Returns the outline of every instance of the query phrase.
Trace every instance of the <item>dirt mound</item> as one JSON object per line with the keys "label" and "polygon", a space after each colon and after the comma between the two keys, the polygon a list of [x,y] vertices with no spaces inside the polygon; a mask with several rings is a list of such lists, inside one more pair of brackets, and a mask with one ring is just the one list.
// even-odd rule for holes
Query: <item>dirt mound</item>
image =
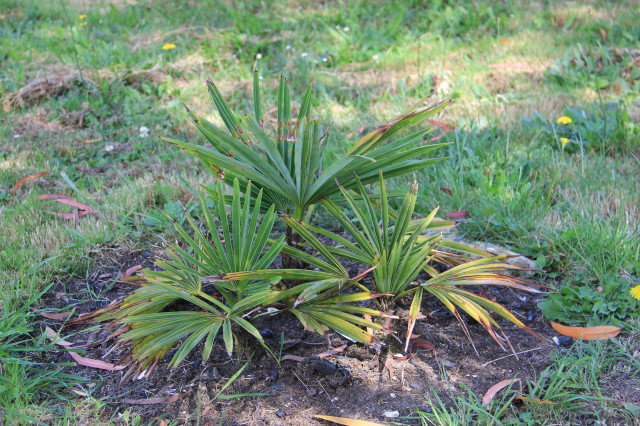
{"label": "dirt mound", "polygon": [[[199,419],[205,423],[306,425],[320,423],[311,417],[316,414],[339,416],[382,422],[386,421],[385,413],[398,411],[401,416],[408,416],[418,408],[425,410],[433,388],[441,395],[465,385],[480,395],[498,381],[515,377],[532,379],[551,363],[547,355],[555,345],[538,341],[525,331],[505,321],[499,321],[518,355],[503,351],[479,325],[468,318],[468,326],[474,339],[473,346],[466,338],[455,318],[435,300],[425,300],[422,307],[427,319],[418,321],[414,332],[433,345],[436,350],[427,350],[421,346],[406,359],[393,356],[403,351],[403,342],[392,337],[383,337],[385,345],[378,351],[348,341],[338,334],[322,336],[304,330],[292,316],[286,314],[261,318],[255,324],[279,359],[280,363],[253,342],[238,342],[243,349],[230,359],[219,341],[206,364],[201,359],[202,348],[196,349],[177,369],[167,369],[170,352],[149,377],[142,375],[121,382],[126,370],[107,372],[79,366],[66,368],[65,372],[85,377],[95,384],[92,396],[107,403],[102,420],[107,420],[115,413],[127,409],[147,419],[164,417],[185,424]],[[150,253],[136,252],[110,266],[104,264],[86,279],[58,286],[44,298],[46,307],[76,306],[76,314],[92,311],[132,292],[132,286],[114,283],[120,272],[139,264],[146,268],[154,267]],[[547,339],[556,334],[540,315],[534,315],[537,298],[504,288],[487,288],[485,296],[503,304],[521,318],[529,318],[526,324]],[[64,328],[60,334],[75,345],[89,344],[100,340],[105,330],[82,326]],[[82,356],[114,363],[123,355],[123,348],[111,346],[113,342],[104,342],[90,348]],[[242,374],[222,395],[259,393],[263,396],[226,399],[215,399],[223,385],[250,359]],[[396,320],[392,325],[398,337],[403,335],[407,323]],[[50,361],[67,362],[71,360],[67,352],[53,354]],[[57,331],[61,323],[50,322],[49,326]],[[315,358],[332,349],[338,353]]]}

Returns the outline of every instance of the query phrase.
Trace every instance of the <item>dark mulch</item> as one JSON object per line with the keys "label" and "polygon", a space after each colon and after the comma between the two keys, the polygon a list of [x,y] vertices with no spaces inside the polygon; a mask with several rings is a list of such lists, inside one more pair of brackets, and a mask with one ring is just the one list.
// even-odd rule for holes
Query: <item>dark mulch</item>
{"label": "dark mulch", "polygon": [[[513,377],[532,379],[551,363],[548,354],[555,345],[547,339],[556,334],[540,315],[530,318],[530,311],[534,310],[539,297],[505,288],[488,288],[485,296],[503,304],[531,328],[547,340],[542,342],[507,321],[498,321],[511,341],[517,357],[509,351],[504,352],[480,326],[469,321],[469,328],[479,355],[474,350],[455,318],[432,299],[425,299],[422,311],[427,317],[418,321],[414,332],[434,345],[435,351],[419,349],[407,360],[395,360],[393,355],[402,352],[402,346],[395,338],[382,336],[386,345],[378,351],[348,341],[336,333],[326,338],[304,330],[293,316],[278,315],[260,320],[256,325],[265,333],[266,341],[277,355],[284,341],[282,354],[309,357],[346,344],[346,349],[339,354],[318,360],[296,361],[285,360],[279,364],[259,346],[248,343],[230,359],[219,344],[209,360],[203,364],[198,349],[177,369],[167,370],[168,356],[149,377],[121,381],[126,370],[111,372],[79,366],[66,368],[66,372],[86,377],[93,383],[92,396],[107,403],[103,421],[128,408],[146,419],[165,418],[185,423],[201,418],[201,423],[246,424],[278,424],[297,425],[320,424],[311,416],[320,414],[378,421],[393,420],[384,416],[385,412],[398,411],[401,416],[411,415],[418,408],[426,410],[432,387],[442,395],[448,391],[458,392],[462,384],[481,395],[496,382]],[[153,268],[153,253],[136,251],[108,264],[101,264],[89,278],[56,285],[44,299],[44,306],[51,308],[76,307],[76,314],[101,308],[116,298],[129,294],[134,288],[129,285],[114,283],[119,273],[134,265]],[[60,334],[77,345],[99,340],[104,331],[87,326],[65,327]],[[251,362],[242,375],[223,394],[263,393],[267,396],[213,400],[226,381],[250,358]],[[122,353],[120,348],[111,351],[112,342],[106,342],[88,350],[83,356],[116,363]],[[126,399],[164,398],[180,394],[176,402],[142,405],[121,402]],[[51,362],[67,362],[71,360],[69,354],[62,352],[48,355]],[[392,324],[403,337],[406,323],[395,320]],[[53,330],[60,330],[61,322],[46,320]]]}

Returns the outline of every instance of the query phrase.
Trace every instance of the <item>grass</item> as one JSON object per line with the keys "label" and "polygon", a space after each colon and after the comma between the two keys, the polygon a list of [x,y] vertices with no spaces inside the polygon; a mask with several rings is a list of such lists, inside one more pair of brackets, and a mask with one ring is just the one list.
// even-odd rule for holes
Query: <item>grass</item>
{"label": "grass", "polygon": [[[440,395],[432,389],[432,395],[427,404],[427,409],[417,410],[416,414],[423,424],[442,425],[470,424],[515,425],[553,424],[584,421],[587,417],[592,421],[605,422],[615,416],[624,423],[634,424],[640,409],[636,402],[621,398],[616,389],[627,386],[636,381],[640,371],[640,363],[633,355],[638,349],[637,341],[632,338],[617,338],[610,341],[576,342],[571,349],[557,349],[549,355],[554,362],[534,380],[524,384],[515,382],[496,395],[488,404],[484,405],[481,397],[465,387],[447,395]],[[611,382],[612,375],[624,380],[617,382]],[[632,333],[637,334],[637,327]]]}
{"label": "grass", "polygon": [[[258,63],[263,82],[264,105],[275,105],[277,76],[285,73],[298,96],[311,80],[320,100],[313,108],[325,124],[333,120],[332,145],[354,138],[406,109],[433,90],[436,98],[459,97],[439,120],[456,129],[442,140],[451,142],[447,161],[414,176],[421,182],[418,211],[427,212],[439,205],[443,213],[464,210],[471,214],[459,228],[464,238],[485,240],[507,246],[534,258],[546,273],[539,278],[555,286],[603,283],[609,273],[637,280],[640,270],[639,244],[640,166],[640,72],[629,55],[615,53],[616,49],[637,48],[639,13],[631,1],[554,2],[522,1],[503,3],[480,1],[472,12],[462,5],[439,0],[421,8],[409,1],[389,3],[279,2],[270,7],[248,1],[211,5],[201,1],[185,8],[163,1],[48,2],[0,0],[0,41],[3,46],[0,86],[4,112],[0,117],[0,282],[1,330],[15,330],[0,338],[0,353],[15,342],[44,349],[37,319],[28,308],[40,306],[37,297],[48,285],[88,275],[96,263],[131,250],[156,246],[172,232],[157,212],[164,209],[180,221],[186,192],[209,179],[191,158],[159,141],[157,136],[196,140],[180,102],[217,123],[202,83],[211,75],[232,106],[250,111],[252,65]],[[0,416],[8,416],[81,415],[77,403],[56,402],[44,393],[52,381],[35,374],[28,355],[12,353],[2,364],[0,379]],[[62,192],[99,212],[70,222],[57,218],[51,212],[69,213],[68,207],[35,196]],[[606,418],[607,413],[630,413],[634,411],[593,393],[597,399],[589,407],[594,418]],[[37,77],[60,82],[58,88],[13,96]],[[572,114],[571,142],[563,150],[558,138],[566,132],[554,120],[563,114]],[[614,367],[589,376],[594,389],[620,374]],[[51,174],[23,184],[14,194],[11,190],[19,179],[43,171]],[[557,416],[545,406],[535,419]],[[526,71],[491,64],[527,64]],[[601,345],[629,354],[632,346]],[[580,364],[569,354],[564,369]],[[176,49],[162,50],[165,43],[175,43]],[[149,137],[139,130],[143,125],[151,130]],[[474,401],[467,394],[459,403]]]}

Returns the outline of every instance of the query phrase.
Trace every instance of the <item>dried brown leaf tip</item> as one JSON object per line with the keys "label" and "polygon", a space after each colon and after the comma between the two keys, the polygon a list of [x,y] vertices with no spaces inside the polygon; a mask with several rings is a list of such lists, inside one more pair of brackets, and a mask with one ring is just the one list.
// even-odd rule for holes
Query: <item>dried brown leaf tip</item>
{"label": "dried brown leaf tip", "polygon": [[21,185],[27,181],[39,178],[45,175],[49,175],[50,174],[48,171],[44,171],[39,173],[27,176],[19,180],[14,186],[12,190],[11,191],[14,195]]}

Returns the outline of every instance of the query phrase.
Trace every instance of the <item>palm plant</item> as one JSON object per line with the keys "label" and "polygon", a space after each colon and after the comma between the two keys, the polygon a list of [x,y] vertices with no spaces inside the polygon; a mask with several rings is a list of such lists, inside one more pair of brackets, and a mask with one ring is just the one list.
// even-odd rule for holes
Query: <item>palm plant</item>
{"label": "palm plant", "polygon": [[[418,189],[417,182],[412,185],[397,213],[391,210],[384,179],[409,173],[441,160],[424,156],[445,144],[420,144],[428,129],[396,138],[392,137],[442,110],[451,101],[413,110],[377,128],[351,147],[343,157],[325,168],[322,161],[328,133],[321,130],[317,120],[310,119],[311,87],[304,94],[297,119],[292,119],[289,86],[281,77],[278,90],[277,123],[273,138],[264,126],[257,72],[254,76],[254,115],[238,116],[230,109],[211,80],[206,84],[228,133],[187,109],[195,125],[212,147],[165,139],[200,158],[206,167],[220,178],[214,187],[204,188],[215,203],[213,216],[204,194],[199,194],[204,221],[202,229],[186,211],[187,229],[173,223],[183,242],[168,247],[169,259],[156,262],[162,271],[144,271],[146,283],[120,303],[86,316],[112,321],[118,343],[131,348],[121,362],[134,361],[132,371],[152,370],[172,348],[177,347],[169,365],[177,366],[200,345],[204,361],[209,358],[218,335],[230,355],[243,335],[252,337],[271,352],[252,321],[263,315],[289,311],[304,327],[324,334],[329,328],[356,342],[372,343],[375,337],[366,329],[379,330],[383,327],[365,316],[389,316],[388,312],[402,296],[413,297],[408,316],[407,347],[425,291],[440,300],[461,322],[468,337],[459,309],[473,317],[502,345],[496,331],[501,329],[491,315],[491,311],[532,332],[503,306],[457,286],[498,285],[536,292],[535,284],[499,273],[514,268],[501,262],[501,257],[443,238],[441,232],[454,227],[456,222],[437,219],[437,208],[423,219],[413,219]],[[348,237],[306,223],[315,204],[320,204],[341,223]],[[370,269],[355,277],[350,277],[340,258],[367,265]],[[270,239],[278,211],[288,227],[286,235]],[[359,281],[372,270],[375,292],[370,290]],[[341,198],[354,214],[349,219],[336,204]],[[366,300],[377,300],[382,311],[362,306]],[[373,196],[365,185],[378,182],[379,193]],[[435,261],[451,267],[441,274],[432,265]],[[314,270],[290,267],[302,263],[313,266]],[[466,255],[455,252],[480,255],[481,259],[473,261]],[[277,257],[282,257],[282,268],[273,268]],[[335,245],[325,245],[317,235],[333,241]],[[225,195],[225,183],[232,187],[231,195]]]}
{"label": "palm plant", "polygon": [[[216,337],[221,333],[225,349],[231,355],[239,330],[256,339],[269,351],[257,329],[252,325],[250,316],[266,306],[278,306],[281,311],[290,310],[304,325],[322,333],[331,328],[356,341],[370,342],[373,337],[359,326],[365,326],[380,330],[380,325],[362,319],[359,314],[379,315],[376,310],[345,305],[344,303],[374,298],[379,295],[367,291],[346,295],[339,295],[343,290],[356,283],[361,277],[350,279],[346,270],[335,257],[329,256],[327,261],[316,259],[310,261],[323,270],[268,269],[284,248],[284,235],[276,240],[268,240],[276,217],[274,205],[270,206],[260,221],[263,193],[262,189],[252,198],[252,184],[248,183],[243,198],[240,188],[240,182],[236,179],[233,184],[230,211],[226,210],[224,198],[215,204],[216,221],[212,216],[202,195],[201,204],[206,227],[203,233],[189,213],[185,215],[191,228],[190,232],[173,222],[186,247],[173,244],[168,248],[169,260],[161,260],[156,263],[163,271],[144,271],[145,283],[120,304],[99,312],[97,320],[112,320],[112,327],[121,327],[111,335],[118,336],[118,344],[132,348],[122,362],[131,360],[139,373],[144,369],[152,370],[171,348],[180,345],[170,361],[170,366],[177,366],[204,340],[202,359],[209,359]],[[290,255],[309,256],[302,251],[287,249]],[[175,302],[188,305],[188,310],[177,311]],[[223,193],[222,183],[218,182],[217,192]]]}
{"label": "palm plant", "polygon": [[421,130],[391,141],[393,136],[440,112],[451,100],[447,100],[432,106],[416,109],[382,125],[367,135],[349,149],[345,155],[326,167],[322,164],[328,130],[322,131],[317,120],[310,118],[312,91],[310,86],[304,94],[296,121],[292,120],[290,90],[286,79],[281,76],[278,91],[276,132],[273,138],[267,133],[260,97],[258,73],[254,72],[254,114],[237,115],[228,106],[211,80],[207,81],[207,86],[214,103],[226,126],[228,133],[187,109],[188,113],[196,127],[212,147],[208,147],[170,139],[165,139],[200,158],[205,166],[214,174],[221,178],[238,178],[244,188],[250,181],[263,192],[265,200],[275,205],[278,212],[290,215],[299,220],[305,218],[311,207],[323,199],[339,193],[337,180],[346,188],[353,188],[357,186],[354,173],[358,173],[363,184],[377,181],[378,171],[384,171],[386,178],[410,173],[437,162],[440,158],[423,158],[428,154],[446,144],[418,144],[430,129]]}
{"label": "palm plant", "polygon": [[[278,255],[284,243],[284,237],[279,238],[268,250],[264,251],[265,244],[270,235],[275,218],[274,206],[270,207],[260,223],[259,214],[263,195],[259,191],[252,206],[251,199],[252,187],[248,184],[243,203],[238,180],[233,185],[230,223],[224,203],[216,203],[218,221],[214,221],[206,205],[206,200],[201,196],[202,211],[207,225],[206,236],[200,229],[190,215],[185,213],[193,235],[174,222],[174,226],[185,242],[188,250],[176,244],[170,246],[167,251],[171,259],[156,262],[164,270],[156,271],[144,271],[146,282],[142,287],[125,299],[118,309],[98,317],[99,320],[116,318],[114,324],[123,326],[116,334],[120,334],[119,343],[132,347],[130,355],[141,369],[155,364],[174,346],[185,339],[169,364],[176,366],[204,339],[203,359],[208,359],[215,339],[221,329],[226,350],[231,354],[234,345],[233,326],[240,327],[262,342],[261,334],[243,317],[247,312],[260,306],[273,296],[267,283],[256,285],[247,282],[219,283],[215,285],[216,295],[206,289],[208,284],[204,278],[211,275],[269,266]],[[186,303],[199,310],[161,312],[176,300]],[[222,239],[217,230],[221,227]]]}
{"label": "palm plant", "polygon": [[[412,220],[417,196],[418,183],[412,185],[395,219],[390,211],[384,179],[380,171],[378,206],[368,194],[360,180],[356,178],[357,191],[361,196],[361,204],[345,187],[340,187],[343,196],[357,223],[353,222],[332,200],[325,199],[321,203],[333,217],[337,219],[352,239],[300,221],[292,217],[284,217],[285,221],[313,247],[330,255],[374,266],[373,278],[377,291],[385,295],[378,299],[383,310],[387,310],[400,298],[407,295],[414,295],[409,310],[406,349],[419,312],[424,292],[430,293],[440,300],[460,321],[467,336],[471,337],[460,315],[458,308],[463,310],[482,325],[499,344],[504,346],[495,331],[501,329],[489,313],[493,312],[536,335],[503,306],[457,286],[489,285],[504,286],[532,292],[542,292],[537,289],[540,285],[499,273],[506,270],[519,268],[499,262],[505,256],[496,256],[443,238],[441,232],[434,235],[433,231],[451,228],[455,223],[435,219],[436,208],[424,219]],[[456,255],[447,251],[452,248],[486,257],[473,261],[465,256]],[[444,263],[454,267],[441,273],[431,266],[432,262]],[[312,232],[317,233],[334,241],[337,246],[325,246]],[[424,271],[428,278],[419,278]]]}

